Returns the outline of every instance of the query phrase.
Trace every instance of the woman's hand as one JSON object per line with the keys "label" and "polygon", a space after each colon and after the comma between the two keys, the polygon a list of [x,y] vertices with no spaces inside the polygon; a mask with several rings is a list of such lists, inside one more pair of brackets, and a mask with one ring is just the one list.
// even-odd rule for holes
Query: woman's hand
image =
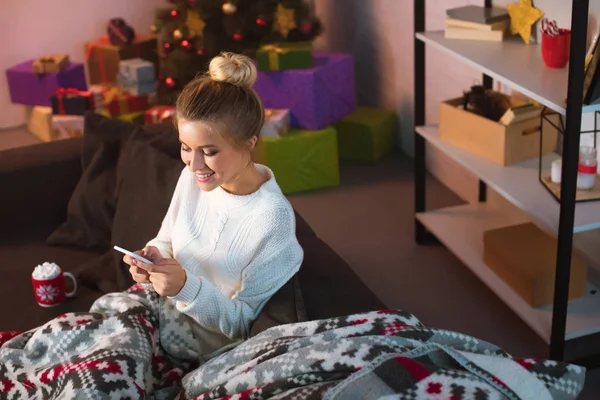
{"label": "woman's hand", "polygon": [[[129,271],[134,281],[138,283],[151,283],[149,279],[150,276],[147,271],[144,270],[135,265],[134,260],[136,259],[126,254],[123,258],[123,262],[130,265]],[[134,253],[150,260],[158,260],[162,258],[160,251],[154,246],[148,246],[143,249],[134,252]]]}
{"label": "woman's hand", "polygon": [[133,260],[135,266],[136,266],[148,274],[150,274],[148,278],[154,289],[160,296],[175,296],[181,291],[186,281],[186,272],[175,259],[162,258],[154,263],[156,264],[147,264],[137,260]]}

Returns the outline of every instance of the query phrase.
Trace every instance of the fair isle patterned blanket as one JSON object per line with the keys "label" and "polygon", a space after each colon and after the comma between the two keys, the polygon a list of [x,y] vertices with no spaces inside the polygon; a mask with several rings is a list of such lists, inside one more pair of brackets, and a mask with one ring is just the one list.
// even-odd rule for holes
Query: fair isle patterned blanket
{"label": "fair isle patterned blanket", "polygon": [[190,319],[178,312],[169,301],[141,285],[136,285],[124,292],[108,294],[98,299],[89,312],[65,314],[39,327],[24,333],[8,332],[0,334],[0,399],[226,399],[230,400],[287,399],[328,399],[332,400],[375,399],[484,400],[507,399],[566,400],[575,399],[583,387],[585,372],[583,368],[563,363],[531,359],[516,359],[492,344],[455,332],[427,328],[409,313],[398,311],[378,311],[323,320],[291,324],[272,328],[242,343],[204,357],[198,355]]}

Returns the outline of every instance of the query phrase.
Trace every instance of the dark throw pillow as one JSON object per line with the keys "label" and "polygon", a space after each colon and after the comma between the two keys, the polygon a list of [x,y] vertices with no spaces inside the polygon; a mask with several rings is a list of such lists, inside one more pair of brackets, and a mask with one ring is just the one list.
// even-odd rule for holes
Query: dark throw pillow
{"label": "dark throw pillow", "polygon": [[178,179],[184,165],[180,158],[178,136],[171,124],[165,124],[161,126],[150,126],[138,129],[131,136],[122,154],[116,173],[117,202],[112,227],[111,247],[101,259],[78,270],[79,279],[87,285],[92,285],[104,292],[123,290],[133,284],[127,265],[122,262],[122,254],[112,249],[113,244],[133,251],[143,248],[147,242],[156,236],[169,206]]}
{"label": "dark throw pillow", "polygon": [[82,160],[82,175],[69,201],[67,211],[67,220],[56,229],[47,239],[47,243],[51,245],[65,245],[86,248],[107,248],[110,244],[111,232],[116,203],[116,169],[123,145],[135,129],[135,125],[123,121],[110,119],[93,112],[89,112],[85,114]]}

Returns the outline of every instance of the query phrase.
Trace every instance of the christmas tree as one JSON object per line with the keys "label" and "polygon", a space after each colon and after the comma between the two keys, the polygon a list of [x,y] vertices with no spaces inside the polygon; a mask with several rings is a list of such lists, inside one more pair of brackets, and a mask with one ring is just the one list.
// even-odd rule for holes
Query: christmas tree
{"label": "christmas tree", "polygon": [[260,44],[299,41],[311,41],[321,33],[321,25],[314,11],[314,0],[168,0],[169,6],[157,10],[155,23],[151,27],[152,32],[156,34],[159,40],[160,52],[159,103],[164,104],[172,104],[183,86],[207,68],[208,62],[222,51],[229,51],[244,54],[254,58]]}

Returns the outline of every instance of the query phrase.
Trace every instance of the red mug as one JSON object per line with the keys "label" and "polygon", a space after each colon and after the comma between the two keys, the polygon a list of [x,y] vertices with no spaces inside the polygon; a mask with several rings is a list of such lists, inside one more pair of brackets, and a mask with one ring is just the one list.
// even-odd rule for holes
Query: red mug
{"label": "red mug", "polygon": [[570,45],[571,31],[567,29],[559,29],[559,33],[555,36],[551,36],[544,32],[542,32],[542,42],[541,46],[542,50],[542,57],[546,66],[552,68],[562,68],[568,63],[570,55]]}
{"label": "red mug", "polygon": [[[31,277],[35,298],[38,304],[43,307],[52,307],[63,303],[67,297],[72,297],[75,295],[77,288],[77,283],[75,278],[70,272],[64,272],[59,267],[60,271],[56,277],[48,279],[39,279]],[[66,292],[65,285],[65,276],[71,279],[73,283],[73,290],[70,292]]]}

